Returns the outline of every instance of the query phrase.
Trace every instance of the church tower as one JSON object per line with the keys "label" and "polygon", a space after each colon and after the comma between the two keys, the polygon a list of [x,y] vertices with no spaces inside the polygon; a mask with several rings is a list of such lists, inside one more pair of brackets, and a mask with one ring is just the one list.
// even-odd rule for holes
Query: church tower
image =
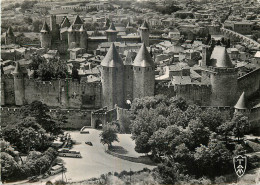
{"label": "church tower", "polygon": [[51,42],[52,38],[51,40],[52,37],[49,27],[46,22],[47,21],[45,21],[42,28],[40,32],[41,32],[41,47],[44,48],[51,48]]}
{"label": "church tower", "polygon": [[154,96],[155,80],[155,67],[154,62],[151,57],[150,54],[147,49],[145,43],[143,43],[133,63],[134,74],[133,78],[133,98],[141,98],[147,96]]}
{"label": "church tower", "polygon": [[140,30],[141,42],[144,43],[145,43],[146,47],[149,47],[149,27],[147,22],[145,20],[142,25],[139,29]]}
{"label": "church tower", "polygon": [[6,33],[5,38],[5,45],[14,44],[15,44],[15,37],[11,26],[10,25]]}
{"label": "church tower", "polygon": [[13,72],[14,80],[14,84],[15,100],[15,104],[18,105],[24,105],[25,103],[25,95],[24,82],[24,78],[23,73],[20,66],[19,62],[16,62],[16,66]]}
{"label": "church tower", "polygon": [[106,31],[108,42],[116,42],[117,38],[118,31],[116,31],[115,27],[113,23],[113,21],[110,25],[110,27]]}
{"label": "church tower", "polygon": [[232,63],[227,52],[225,47],[219,46],[215,46],[211,55],[209,63],[210,75],[210,80],[212,89],[211,100],[211,105],[214,106],[233,106],[235,103],[237,99],[237,80],[238,76],[237,74],[237,70]]}
{"label": "church tower", "polygon": [[116,104],[120,107],[124,107],[124,65],[122,60],[120,56],[115,47],[114,43],[112,43],[110,48],[107,53],[104,59],[102,60],[101,65],[101,76],[102,88],[103,106],[107,106],[109,110],[110,109],[114,108],[115,104]]}

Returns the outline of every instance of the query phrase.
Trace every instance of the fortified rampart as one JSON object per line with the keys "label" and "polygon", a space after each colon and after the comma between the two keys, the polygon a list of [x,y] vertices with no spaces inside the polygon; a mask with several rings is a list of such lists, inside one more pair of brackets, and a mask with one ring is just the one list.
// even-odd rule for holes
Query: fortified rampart
{"label": "fortified rampart", "polygon": [[[60,114],[64,115],[67,119],[66,118],[66,122],[64,125],[60,125],[64,128],[69,129],[78,129],[83,127],[84,126],[90,126],[91,124],[91,111],[93,110],[72,109],[50,109],[49,114],[54,117]],[[20,121],[19,114],[20,116],[20,110],[22,109],[18,108],[2,107],[1,110],[1,126],[5,126],[8,124],[12,123],[16,123]]]}
{"label": "fortified rampart", "polygon": [[252,95],[256,92],[260,90],[260,68],[257,69],[245,75],[238,78],[238,86],[239,94],[242,94],[242,92],[245,92],[245,94],[247,97]]}
{"label": "fortified rampart", "polygon": [[[101,102],[101,83],[97,82],[91,83],[80,83],[71,79],[56,79],[49,81],[43,81],[32,79],[24,78],[24,86],[25,104],[29,104],[37,100],[42,102],[49,106],[54,107],[71,108],[92,109],[96,109],[102,107]],[[2,89],[1,105],[16,105],[15,103],[14,82],[13,78],[3,78],[1,85]]]}
{"label": "fortified rampart", "polygon": [[194,103],[201,106],[208,106],[210,105],[211,91],[211,85],[195,84],[177,84],[174,86],[174,90],[176,93],[176,97],[180,97],[184,98],[187,102]]}

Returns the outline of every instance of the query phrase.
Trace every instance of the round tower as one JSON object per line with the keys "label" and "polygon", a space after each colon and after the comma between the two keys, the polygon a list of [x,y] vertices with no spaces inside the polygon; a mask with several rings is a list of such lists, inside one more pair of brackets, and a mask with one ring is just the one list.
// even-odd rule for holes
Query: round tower
{"label": "round tower", "polygon": [[149,47],[149,27],[147,22],[145,20],[142,25],[139,29],[141,38],[141,42],[144,43],[145,43],[146,47]]}
{"label": "round tower", "polygon": [[25,101],[25,95],[24,82],[24,78],[23,73],[20,66],[19,62],[16,62],[16,67],[14,71],[13,72],[14,80],[14,84],[15,100],[15,104],[18,105],[24,105]]}
{"label": "round tower", "polygon": [[113,21],[110,25],[109,29],[107,30],[106,31],[108,42],[116,42],[117,38],[118,31],[116,31],[115,27],[113,23]]}
{"label": "round tower", "polygon": [[147,49],[145,44],[143,43],[133,63],[133,68],[134,72],[133,79],[133,98],[141,98],[147,96],[154,96],[155,78],[155,71],[154,73],[155,67],[154,62],[151,57],[150,54]]}
{"label": "round tower", "polygon": [[82,25],[79,30],[80,38],[80,48],[88,49],[87,48],[87,33],[83,26],[84,25]]}
{"label": "round tower", "polygon": [[11,26],[10,26],[7,31],[5,37],[5,43],[6,45],[10,44],[14,44],[15,42],[15,37]]}
{"label": "round tower", "polygon": [[47,21],[45,21],[42,28],[40,32],[41,32],[41,47],[44,48],[51,48],[51,40],[52,36],[50,32],[50,30],[46,22]]}
{"label": "round tower", "polygon": [[71,47],[71,43],[76,42],[76,33],[74,27],[73,29],[73,25],[71,25],[68,30],[68,43],[69,49]]}
{"label": "round tower", "polygon": [[123,62],[115,47],[114,43],[113,42],[105,57],[102,61],[101,64],[101,73],[102,91],[102,95],[103,101],[102,106],[107,106],[109,110],[110,109],[114,108],[115,104],[116,104],[120,107],[124,107],[124,67]]}
{"label": "round tower", "polygon": [[232,63],[228,55],[225,47],[220,46],[216,46],[213,50],[209,63],[210,63],[210,67],[211,71],[210,75],[211,89],[212,87],[211,104],[213,106],[233,106],[235,103],[237,99],[237,82],[238,74],[237,70]]}

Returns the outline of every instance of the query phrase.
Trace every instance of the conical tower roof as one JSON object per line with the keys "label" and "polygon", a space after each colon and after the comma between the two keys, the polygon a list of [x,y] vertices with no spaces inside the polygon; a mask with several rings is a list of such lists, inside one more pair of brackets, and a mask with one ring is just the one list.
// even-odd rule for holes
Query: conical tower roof
{"label": "conical tower roof", "polygon": [[109,25],[111,26],[108,28],[109,29],[105,31],[107,32],[117,32],[113,23],[113,22]]}
{"label": "conical tower roof", "polygon": [[243,92],[240,97],[238,101],[234,107],[234,108],[239,109],[247,109],[246,106],[245,97],[245,93]]}
{"label": "conical tower roof", "polygon": [[9,26],[7,31],[6,34],[10,36],[14,36],[13,30],[11,26]]}
{"label": "conical tower roof", "polygon": [[46,21],[44,21],[43,26],[41,30],[41,32],[50,32],[49,26],[47,25]]}
{"label": "conical tower roof", "polygon": [[130,22],[130,20],[127,24],[126,28],[132,28],[133,27]]}
{"label": "conical tower roof", "polygon": [[83,23],[80,17],[78,16],[80,15],[77,15],[73,23],[73,25],[76,24],[83,24]]}
{"label": "conical tower roof", "polygon": [[68,27],[72,26],[71,25],[69,19],[66,17],[65,16],[61,24],[61,28]]}
{"label": "conical tower roof", "polygon": [[85,30],[83,25],[82,24],[79,30],[80,32],[84,32]]}
{"label": "conical tower roof", "polygon": [[102,60],[101,65],[101,66],[110,67],[119,67],[123,65],[123,62],[120,56],[117,51],[116,47],[115,47],[114,43],[112,43],[104,59]]}
{"label": "conical tower roof", "polygon": [[141,26],[140,29],[149,29],[148,22],[147,24],[146,19]]}
{"label": "conical tower roof", "polygon": [[21,66],[20,68],[20,63],[18,62],[16,62],[16,66],[13,72],[13,74],[15,74],[22,73]]}
{"label": "conical tower roof", "polygon": [[107,17],[106,20],[104,24],[104,27],[107,28],[110,26],[110,21]]}
{"label": "conical tower roof", "polygon": [[68,28],[68,32],[73,32],[74,30],[73,25],[72,25]]}
{"label": "conical tower roof", "polygon": [[227,68],[233,68],[234,66],[231,61],[229,56],[225,47],[221,46],[215,46],[211,55],[210,59],[210,63],[209,65],[214,67]]}
{"label": "conical tower roof", "polygon": [[146,67],[153,67],[154,65],[154,63],[149,52],[148,51],[144,43],[143,43],[133,63],[133,66]]}
{"label": "conical tower roof", "polygon": [[124,65],[133,65],[133,61],[134,53],[132,51],[128,51],[125,58],[124,63]]}

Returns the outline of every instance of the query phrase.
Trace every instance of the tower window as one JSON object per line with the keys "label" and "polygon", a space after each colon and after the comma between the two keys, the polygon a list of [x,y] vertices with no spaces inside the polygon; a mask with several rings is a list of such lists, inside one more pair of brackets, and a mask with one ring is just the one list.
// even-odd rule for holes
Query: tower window
{"label": "tower window", "polygon": [[140,72],[140,67],[139,70]]}

